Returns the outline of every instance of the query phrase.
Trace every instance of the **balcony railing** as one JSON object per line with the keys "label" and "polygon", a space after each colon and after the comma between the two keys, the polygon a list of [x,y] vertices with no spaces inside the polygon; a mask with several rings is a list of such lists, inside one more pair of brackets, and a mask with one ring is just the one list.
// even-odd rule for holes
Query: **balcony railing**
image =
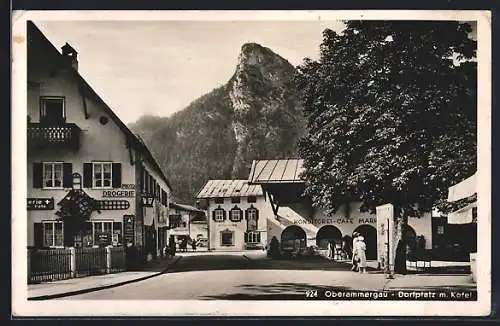
{"label": "balcony railing", "polygon": [[29,123],[28,126],[28,136],[27,134],[28,147],[32,149],[53,148],[66,148],[76,150],[79,148],[80,134],[81,129],[75,123],[67,123],[59,125],[49,125],[37,123]]}

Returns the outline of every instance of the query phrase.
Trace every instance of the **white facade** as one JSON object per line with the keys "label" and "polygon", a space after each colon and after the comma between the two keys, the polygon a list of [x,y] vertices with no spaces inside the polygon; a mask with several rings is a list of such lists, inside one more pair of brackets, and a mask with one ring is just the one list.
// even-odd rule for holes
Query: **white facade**
{"label": "white facade", "polygon": [[[236,203],[232,202],[232,198],[210,198],[207,213],[209,224],[208,228],[209,232],[209,250],[222,251],[240,251],[253,248],[265,248],[267,240],[267,219],[273,216],[272,209],[265,200],[263,195],[259,196],[255,196],[255,202],[249,202],[249,197],[238,197],[240,202]],[[253,227],[250,221],[255,216],[253,212],[257,213],[257,222]],[[233,218],[232,214],[239,215],[239,218]],[[232,211],[238,211],[241,213],[232,213]]]}

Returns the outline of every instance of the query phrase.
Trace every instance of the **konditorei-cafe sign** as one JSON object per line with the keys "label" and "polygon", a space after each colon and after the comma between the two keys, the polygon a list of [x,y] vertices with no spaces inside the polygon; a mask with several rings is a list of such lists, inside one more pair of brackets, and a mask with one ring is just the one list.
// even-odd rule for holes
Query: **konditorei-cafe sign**
{"label": "konditorei-cafe sign", "polygon": [[135,184],[122,184],[122,185],[121,189],[105,190],[103,190],[102,195],[103,198],[131,198],[135,197]]}

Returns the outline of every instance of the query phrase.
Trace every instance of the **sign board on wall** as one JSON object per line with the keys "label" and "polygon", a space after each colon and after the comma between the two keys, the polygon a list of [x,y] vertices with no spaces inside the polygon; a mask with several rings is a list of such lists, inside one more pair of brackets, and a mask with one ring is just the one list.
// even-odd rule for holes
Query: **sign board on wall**
{"label": "sign board on wall", "polygon": [[142,203],[143,207],[153,207],[153,203],[155,198],[154,195],[143,195],[142,198]]}
{"label": "sign board on wall", "polygon": [[105,190],[103,190],[102,195],[103,198],[118,198],[122,197],[131,198],[135,197],[135,184],[122,184],[121,189]]}
{"label": "sign board on wall", "polygon": [[54,198],[27,198],[27,210],[53,210],[54,208]]}
{"label": "sign board on wall", "polygon": [[379,264],[382,269],[394,272],[394,262],[395,254],[393,249],[394,247],[394,209],[392,203],[376,207],[377,223],[377,259]]}
{"label": "sign board on wall", "polygon": [[135,236],[135,216],[133,215],[124,215],[123,219],[124,233],[124,242],[125,246],[129,246],[134,244]]}

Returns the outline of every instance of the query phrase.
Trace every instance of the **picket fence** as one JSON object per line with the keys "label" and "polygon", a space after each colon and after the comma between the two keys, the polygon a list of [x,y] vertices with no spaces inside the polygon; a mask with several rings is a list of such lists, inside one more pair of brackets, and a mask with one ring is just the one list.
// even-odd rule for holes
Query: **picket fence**
{"label": "picket fence", "polygon": [[67,279],[71,278],[120,272],[126,270],[126,255],[123,247],[103,247],[101,248],[75,248],[53,249],[38,249],[28,248],[27,259],[28,257],[28,283],[35,283]]}

